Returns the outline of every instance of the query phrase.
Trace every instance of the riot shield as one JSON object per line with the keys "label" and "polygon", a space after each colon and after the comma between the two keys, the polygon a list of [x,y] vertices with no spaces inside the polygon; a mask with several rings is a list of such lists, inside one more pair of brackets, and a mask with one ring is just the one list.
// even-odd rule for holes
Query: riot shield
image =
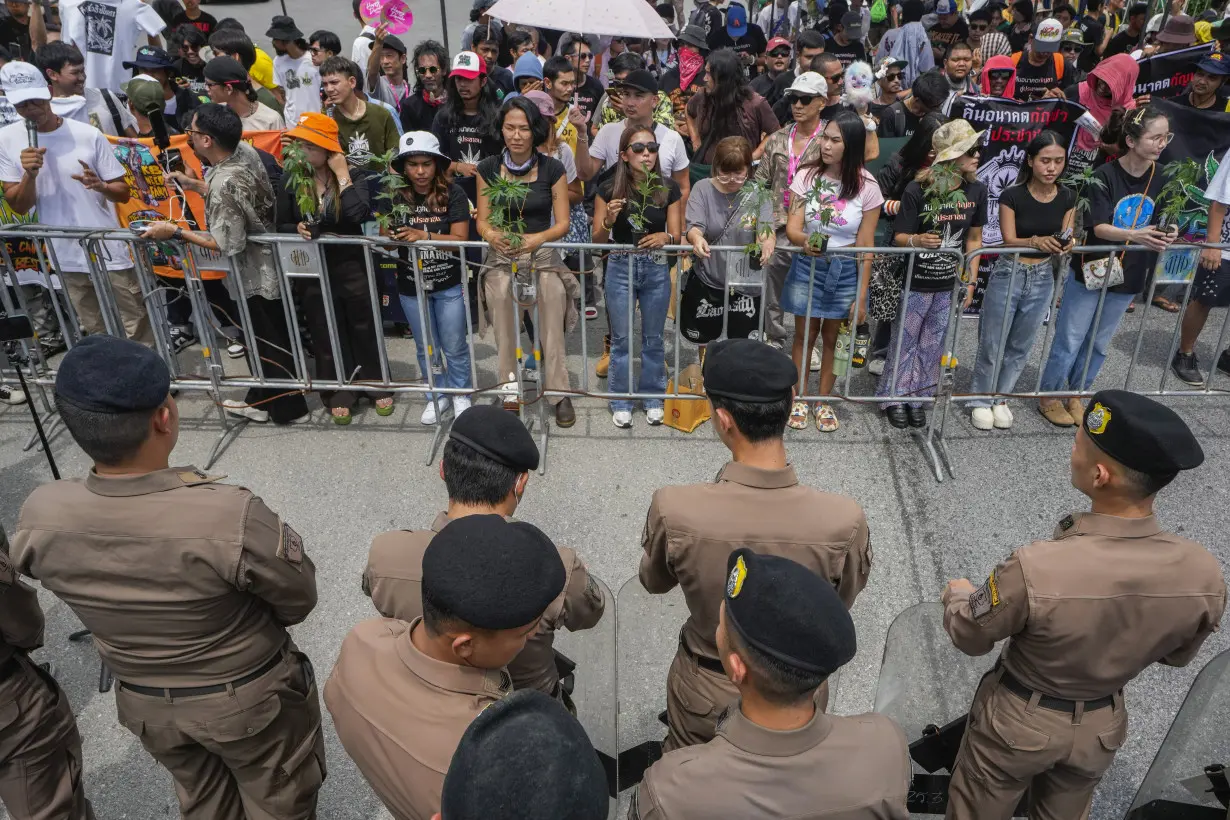
{"label": "riot shield", "polygon": [[[616,693],[615,674],[616,652],[616,600],[608,585],[591,572],[590,577],[598,584],[606,602],[602,617],[593,628],[573,632],[562,628],[555,633],[554,648],[562,687],[606,768],[612,797],[616,796],[615,786],[617,746],[615,704]],[[612,800],[612,813],[616,806]]]}
{"label": "riot shield", "polygon": [[909,743],[914,772],[908,806],[912,814],[943,814],[947,807],[947,790],[953,765],[964,731],[967,714],[982,676],[993,667],[998,651],[979,657],[968,656],[955,647],[943,627],[943,605],[934,601],[911,606],[896,617],[889,627],[873,711],[889,716],[901,726]]}
{"label": "riot shield", "polygon": [[1230,763],[1230,649],[1214,657],[1197,676],[1137,793],[1125,820],[1225,820],[1230,817],[1230,783],[1228,779]]}

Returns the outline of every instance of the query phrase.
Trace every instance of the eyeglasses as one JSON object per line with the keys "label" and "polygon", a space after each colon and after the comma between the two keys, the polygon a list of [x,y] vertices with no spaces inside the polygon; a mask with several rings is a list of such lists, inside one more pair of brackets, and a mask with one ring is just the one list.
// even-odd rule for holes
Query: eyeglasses
{"label": "eyeglasses", "polygon": [[[318,46],[313,45],[309,47],[309,52],[313,54],[320,54],[324,49]],[[187,44],[184,45],[187,47]]]}
{"label": "eyeglasses", "polygon": [[1146,141],[1163,146],[1168,146],[1173,140],[1175,135],[1172,131],[1164,134],[1145,138]]}
{"label": "eyeglasses", "polygon": [[642,142],[636,142],[629,145],[629,150],[638,155],[645,153],[647,151],[652,154],[658,154],[660,146],[659,143],[655,142],[646,143]]}
{"label": "eyeglasses", "polygon": [[440,72],[440,67],[436,66],[418,66],[415,70],[417,75],[421,76],[434,75]]}
{"label": "eyeglasses", "polygon": [[792,94],[789,98],[792,105],[794,104],[809,105],[816,99],[816,95]]}
{"label": "eyeglasses", "polygon": [[769,52],[768,55],[775,58],[787,58],[790,56],[791,52],[789,48],[779,47]]}

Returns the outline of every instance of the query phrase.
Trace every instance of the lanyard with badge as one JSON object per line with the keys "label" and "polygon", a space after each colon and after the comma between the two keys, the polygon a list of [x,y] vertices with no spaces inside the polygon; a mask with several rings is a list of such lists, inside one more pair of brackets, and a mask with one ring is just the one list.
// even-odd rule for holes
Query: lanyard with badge
{"label": "lanyard with badge", "polygon": [[810,146],[819,134],[825,125],[824,121],[820,120],[812,134],[808,139],[803,149],[797,156],[794,152],[793,147],[797,129],[797,122],[792,126],[788,138],[788,165],[786,183],[784,193],[784,206],[789,210],[791,199],[791,192],[789,188],[801,162]]}

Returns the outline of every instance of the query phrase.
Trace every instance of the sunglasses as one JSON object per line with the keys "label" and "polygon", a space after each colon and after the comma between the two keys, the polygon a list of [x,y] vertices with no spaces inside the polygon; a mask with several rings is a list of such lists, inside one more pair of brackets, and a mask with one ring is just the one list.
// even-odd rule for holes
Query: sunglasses
{"label": "sunglasses", "polygon": [[580,61],[588,60],[592,60],[594,54],[587,52],[570,55],[574,57]]}
{"label": "sunglasses", "polygon": [[417,75],[421,76],[432,75],[439,73],[441,69],[437,66],[420,66],[415,69]]}
{"label": "sunglasses", "polygon": [[894,73],[889,73],[885,75],[884,79],[890,82],[901,79],[904,75],[904,73],[899,71]]}
{"label": "sunglasses", "polygon": [[789,48],[777,48],[769,52],[769,56],[776,58],[786,58],[790,56],[791,52]]}
{"label": "sunglasses", "polygon": [[980,23],[971,23],[967,25],[971,32],[985,32],[990,27],[986,24]]}
{"label": "sunglasses", "polygon": [[1083,46],[1074,44],[1065,44],[1061,46],[1061,52],[1066,53],[1077,54],[1083,51]]}
{"label": "sunglasses", "polygon": [[831,85],[837,84],[843,82],[844,78],[844,70],[836,74],[831,77],[826,78],[827,83]]}
{"label": "sunglasses", "polygon": [[977,158],[980,153],[980,147],[976,145],[967,151],[964,155],[966,157],[973,158]]}
{"label": "sunglasses", "polygon": [[792,94],[789,98],[792,105],[794,104],[809,105],[816,99],[816,95]]}
{"label": "sunglasses", "polygon": [[636,142],[629,145],[629,150],[638,155],[643,154],[647,151],[652,154],[658,154],[660,146],[659,143],[655,142],[646,143],[642,142]]}

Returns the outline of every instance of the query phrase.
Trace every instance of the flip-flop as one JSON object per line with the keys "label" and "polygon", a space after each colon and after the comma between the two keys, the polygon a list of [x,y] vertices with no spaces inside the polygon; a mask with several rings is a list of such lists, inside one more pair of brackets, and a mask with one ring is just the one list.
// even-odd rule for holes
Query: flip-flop
{"label": "flip-flop", "polygon": [[1164,297],[1158,296],[1152,300],[1152,305],[1169,313],[1178,313],[1180,309],[1179,305]]}
{"label": "flip-flop", "polygon": [[804,429],[807,425],[809,411],[806,402],[802,401],[795,401],[792,406],[791,412],[788,423],[788,427],[792,429]]}

